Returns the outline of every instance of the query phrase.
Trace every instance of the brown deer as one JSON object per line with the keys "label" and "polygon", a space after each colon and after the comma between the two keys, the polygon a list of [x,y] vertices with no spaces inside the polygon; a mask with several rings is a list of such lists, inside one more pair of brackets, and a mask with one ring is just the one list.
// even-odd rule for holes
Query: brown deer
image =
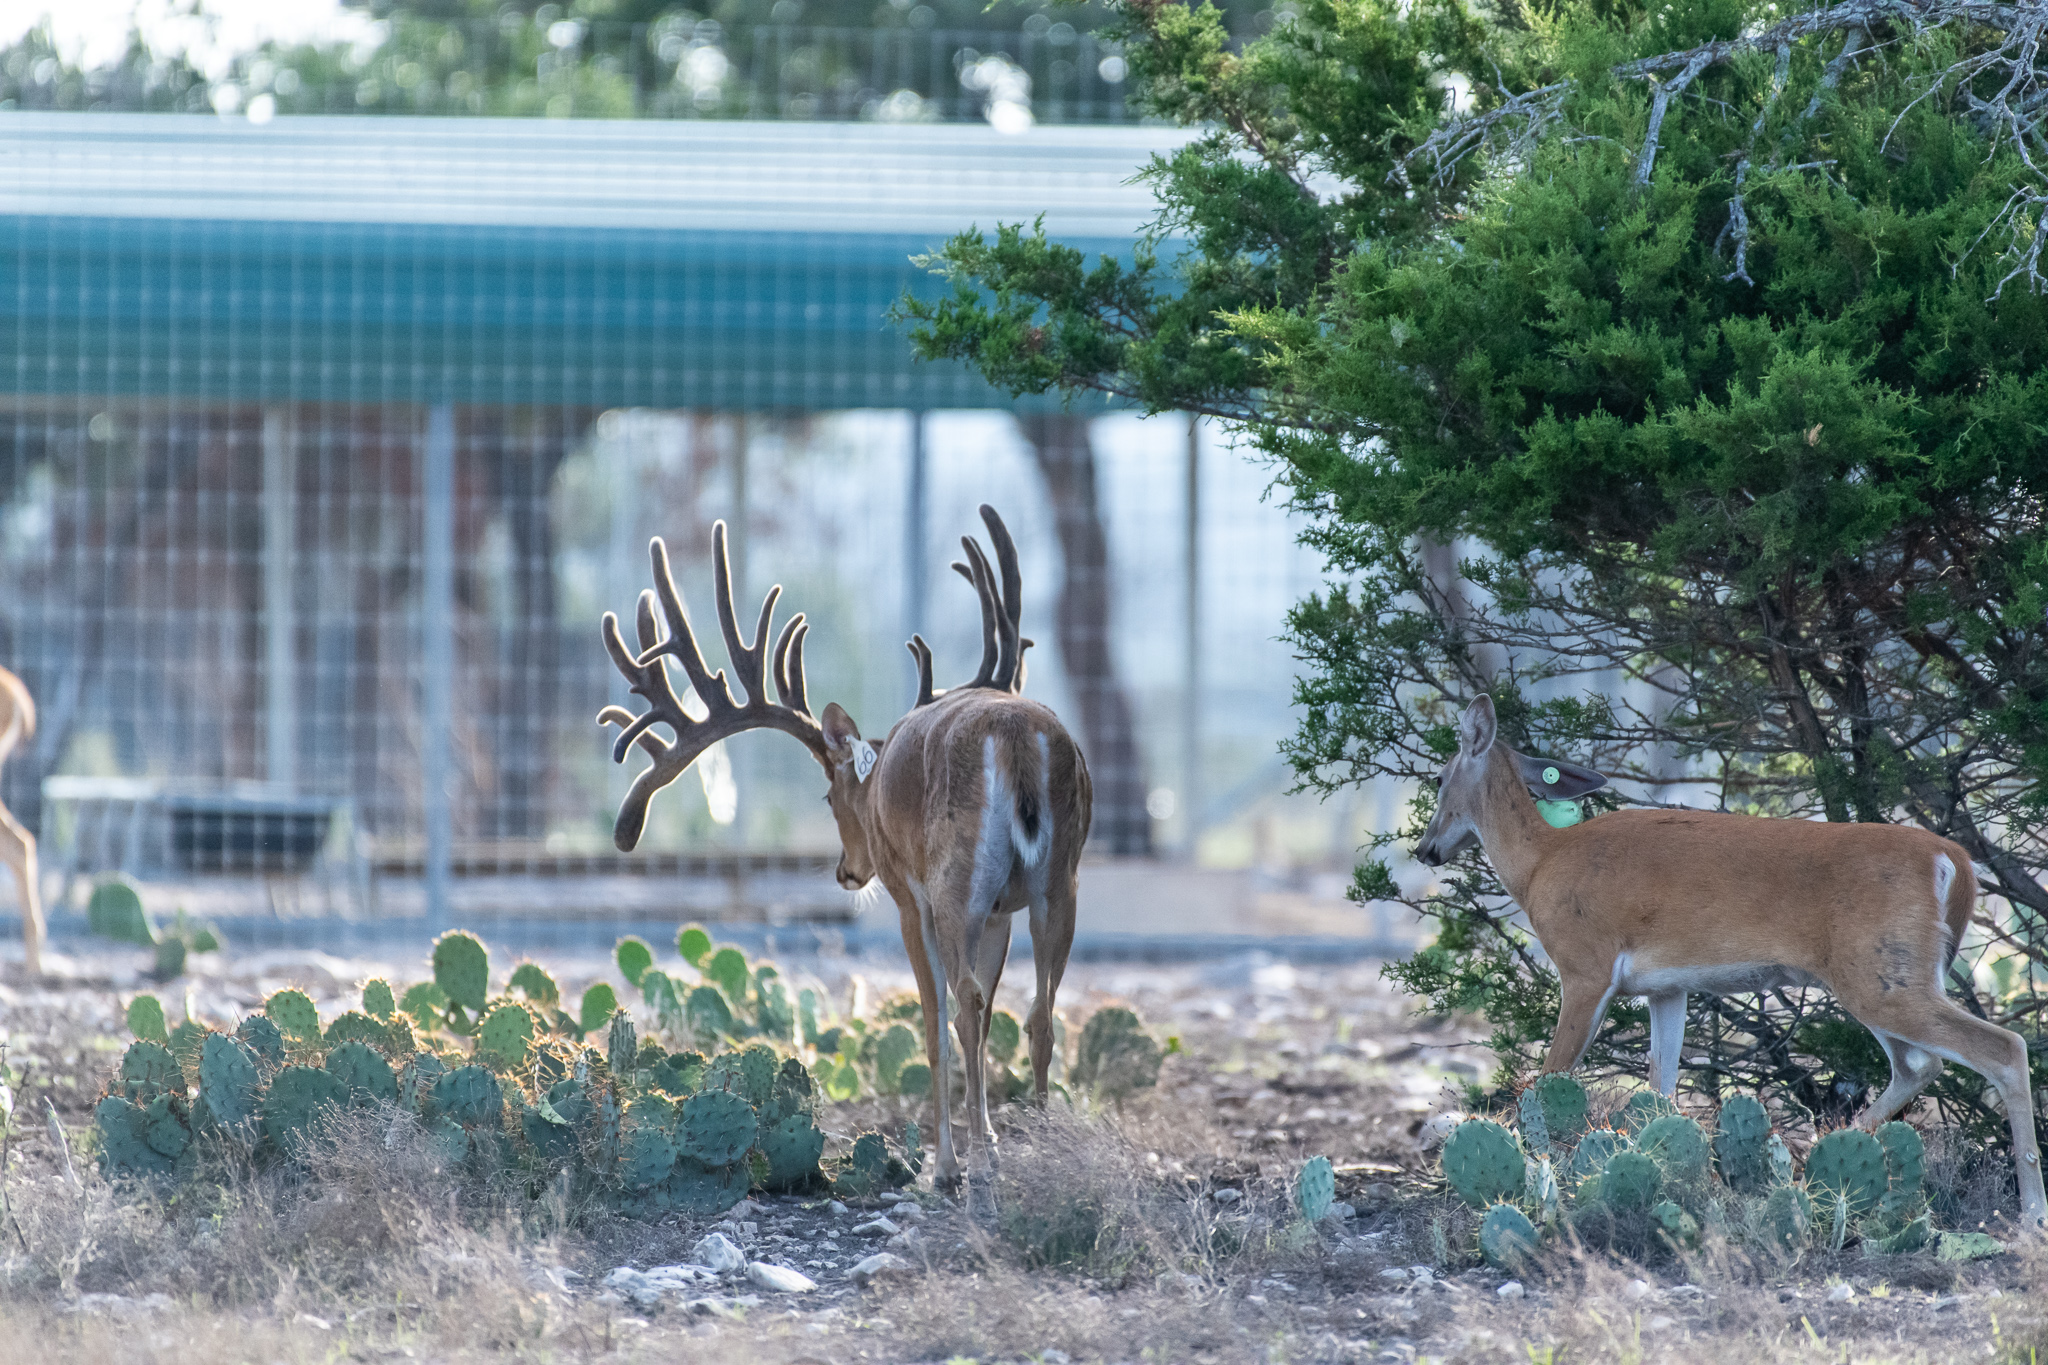
{"label": "brown deer", "polygon": [[1436,812],[1417,846],[1417,860],[1438,867],[1477,840],[1558,970],[1562,1003],[1544,1071],[1569,1071],[1580,1060],[1616,994],[1648,997],[1652,1083],[1665,1096],[1675,1092],[1688,992],[1742,993],[1784,986],[1821,985],[1874,1034],[1892,1065],[1891,1083],[1857,1121],[1872,1129],[1901,1111],[1953,1060],[1982,1074],[1998,1092],[2010,1122],[2023,1221],[2048,1224],[2048,1207],[2033,1121],[2026,1045],[2018,1035],[1972,1015],[1945,997],[1942,983],[1976,902],[1976,876],[1962,848],[1929,832],[1897,825],[1828,823],[1677,809],[1624,810],[1560,830],[1546,824],[1530,795],[1531,786],[1554,798],[1575,798],[1606,784],[1601,773],[1557,760],[1528,758],[1498,740],[1494,703],[1483,693],[1468,705],[1459,722],[1459,747],[1441,772]]}
{"label": "brown deer", "polygon": [[[24,933],[26,970],[31,977],[41,975],[41,953],[45,935],[45,924],[39,896],[36,842],[34,836],[0,805],[0,858],[14,871]],[[34,736],[36,717],[34,704],[28,689],[14,673],[0,667],[0,765],[4,763],[17,744]]]}
{"label": "brown deer", "polygon": [[[973,583],[982,602],[984,658],[975,678],[961,687],[934,691],[930,651],[920,636],[908,643],[920,676],[916,703],[883,739],[870,742],[837,702],[813,718],[807,699],[802,650],[808,627],[798,613],[781,630],[771,654],[777,701],[767,699],[768,637],[780,585],[766,593],[752,643],[741,640],[732,601],[724,522],[714,527],[714,597],[726,649],[747,700],[740,702],[703,660],[659,537],[650,543],[654,589],[641,593],[637,613],[639,652],[627,648],[612,613],[601,627],[608,652],[649,709],[637,718],[618,705],[602,709],[597,722],[620,727],[613,759],[621,762],[636,742],[653,757],[620,806],[614,843],[625,852],[638,845],[652,797],[716,741],[751,728],[774,728],[805,743],[822,765],[843,848],[835,876],[844,888],[859,889],[878,877],[898,904],[903,939],[919,989],[936,1112],[937,1181],[955,1187],[961,1175],[951,1128],[951,1044],[944,1025],[948,990],[959,1007],[954,1021],[966,1080],[969,1212],[991,1214],[994,1143],[986,1096],[986,1039],[1016,911],[1028,910],[1037,983],[1027,1027],[1036,1098],[1044,1102],[1053,1043],[1053,1009],[1075,928],[1076,870],[1091,818],[1091,787],[1081,751],[1050,709],[1017,694],[1022,682],[1021,583],[1014,543],[993,508],[980,508],[997,553],[994,568],[977,542],[964,536],[967,562],[953,566]],[[671,685],[665,660],[673,655],[708,711],[702,720],[691,719]],[[649,731],[665,724],[676,738],[666,743]]]}

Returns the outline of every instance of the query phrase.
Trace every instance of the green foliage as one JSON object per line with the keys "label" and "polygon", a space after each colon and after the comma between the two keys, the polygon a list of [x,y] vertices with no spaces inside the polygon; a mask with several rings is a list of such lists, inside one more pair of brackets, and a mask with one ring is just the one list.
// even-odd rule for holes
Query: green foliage
{"label": "green foliage", "polygon": [[168,1044],[169,1038],[162,1004],[155,995],[144,994],[134,997],[126,1010],[126,1023],[131,1033],[138,1039]]}
{"label": "green foliage", "polygon": [[296,1065],[283,1067],[271,1079],[258,1107],[264,1135],[277,1150],[288,1156],[300,1156],[322,1117],[348,1102],[350,1089],[345,1081],[326,1069]]}
{"label": "green foliage", "polygon": [[182,1070],[168,1048],[156,1042],[140,1040],[128,1047],[123,1056],[118,1075],[118,1090],[121,1095],[132,1102],[146,1105],[162,1094],[185,1095],[186,1086]]}
{"label": "green foliage", "polygon": [[362,985],[362,1006],[364,1011],[375,1019],[387,1023],[391,1021],[397,1009],[392,988],[389,983],[381,978],[371,978]]}
{"label": "green foliage", "polygon": [[1764,1225],[1769,1244],[1782,1255],[1796,1255],[1810,1240],[1813,1209],[1811,1200],[1803,1189],[1789,1185],[1778,1185],[1770,1191],[1763,1213]]}
{"label": "green foliage", "polygon": [[629,1081],[636,1069],[638,1049],[635,1027],[631,1015],[622,1010],[612,1015],[607,1034],[607,1055],[609,1069],[614,1077],[623,1083]]}
{"label": "green foliage", "polygon": [[1441,1158],[1444,1173],[1452,1188],[1469,1207],[1482,1210],[1504,1199],[1520,1198],[1526,1187],[1526,1177],[1523,1153],[1513,1134],[1497,1123],[1473,1118],[1458,1125],[1445,1142]]}
{"label": "green foliage", "polygon": [[704,977],[720,989],[728,1002],[737,1007],[743,1007],[747,1001],[750,974],[745,956],[737,948],[723,947],[712,952],[701,968]]}
{"label": "green foliage", "polygon": [[1636,1138],[1637,1149],[1655,1160],[1666,1177],[1673,1181],[1689,1183],[1703,1180],[1707,1174],[1711,1158],[1710,1142],[1702,1128],[1691,1119],[1678,1115],[1669,1115],[1651,1121]]}
{"label": "green foliage", "polygon": [[121,879],[110,879],[98,884],[88,901],[87,918],[91,932],[114,941],[149,948],[155,947],[156,938],[137,893],[131,885]]}
{"label": "green foliage", "polygon": [[581,998],[578,1014],[578,1023],[585,1033],[595,1032],[606,1027],[608,1022],[619,1008],[616,996],[611,986],[600,981],[588,988]]}
{"label": "green foliage", "polygon": [[1022,1039],[1022,1031],[1020,1021],[1008,1011],[998,1010],[991,1014],[987,1044],[988,1056],[1000,1067],[1006,1067],[1018,1056]]}
{"label": "green foliage", "polygon": [[709,934],[700,924],[690,924],[682,927],[678,932],[676,943],[678,952],[689,965],[702,971],[715,946]]}
{"label": "green foliage", "polygon": [[553,978],[539,965],[529,960],[516,965],[508,980],[508,990],[517,990],[537,1005],[554,1006],[560,1002],[560,993]]}
{"label": "green foliage", "polygon": [[721,1037],[730,1036],[735,1032],[735,1020],[725,996],[714,986],[699,986],[691,991],[682,1012],[690,1035],[699,1041],[712,1042]]}
{"label": "green foliage", "polygon": [[1304,1220],[1311,1224],[1319,1223],[1330,1212],[1336,1193],[1334,1168],[1326,1156],[1316,1156],[1305,1162],[1297,1174],[1295,1182],[1295,1203]]}
{"label": "green foliage", "polygon": [[331,1047],[347,1041],[365,1042],[378,1047],[386,1046],[390,1037],[390,1027],[370,1015],[360,1011],[346,1011],[325,1028],[324,1040]]}
{"label": "green foliage", "polygon": [[478,1065],[466,1065],[446,1072],[435,1081],[429,1096],[430,1109],[467,1129],[496,1124],[502,1116],[504,1104],[502,1088],[497,1078],[488,1068]]}
{"label": "green foliage", "polygon": [[1852,1217],[1875,1209],[1889,1186],[1885,1149],[1874,1136],[1859,1129],[1844,1129],[1826,1134],[1816,1142],[1807,1157],[1805,1172],[1807,1189],[1816,1195],[1824,1193],[1845,1203]]}
{"label": "green foliage", "polygon": [[1623,1140],[1613,1129],[1597,1129],[1586,1134],[1575,1147],[1567,1169],[1568,1178],[1574,1184],[1597,1178],[1617,1151],[1622,1150]]}
{"label": "green foliage", "polygon": [[432,954],[433,979],[449,1003],[473,1015],[480,1015],[486,1007],[489,985],[488,953],[482,942],[474,935],[461,931],[449,931],[436,940]]}
{"label": "green foliage", "polygon": [[769,1165],[769,1176],[765,1184],[773,1192],[800,1192],[810,1188],[822,1179],[820,1164],[824,1146],[824,1135],[805,1114],[793,1114],[780,1120],[762,1136],[759,1146]]}
{"label": "green foliage", "polygon": [[891,1024],[877,1039],[874,1062],[877,1088],[884,1093],[895,1093],[899,1088],[899,1075],[906,1063],[923,1052],[922,1040],[905,1024]]}
{"label": "green foliage", "polygon": [[1084,1026],[1072,1077],[1075,1084],[1117,1100],[1156,1085],[1164,1053],[1149,1035],[1133,1011],[1119,1006],[1108,1006],[1097,1011]]}
{"label": "green foliage", "polygon": [[243,1123],[255,1115],[260,1080],[257,1053],[248,1045],[226,1034],[209,1033],[201,1046],[199,1070],[201,1091],[212,1114],[221,1124],[232,1127]]}
{"label": "green foliage", "polygon": [[727,1166],[738,1160],[753,1146],[759,1127],[759,1119],[753,1107],[742,1097],[729,1091],[711,1090],[692,1096],[682,1105],[679,1137],[681,1152],[708,1166]]}
{"label": "green foliage", "polygon": [[1601,1200],[1618,1211],[1645,1210],[1654,1202],[1664,1179],[1657,1162],[1650,1156],[1637,1151],[1622,1151],[1614,1155],[1608,1162],[1600,1177],[1599,1189]]}
{"label": "green foliage", "polygon": [[1744,1194],[1757,1194],[1767,1189],[1772,1180],[1766,1143],[1770,1133],[1769,1119],[1763,1105],[1752,1096],[1732,1096],[1722,1104],[1713,1145],[1720,1175],[1730,1188]]}
{"label": "green foliage", "polygon": [[1549,1073],[1539,1077],[1532,1087],[1538,1095],[1547,1132],[1560,1142],[1575,1143],[1586,1132],[1588,1120],[1588,1098],[1583,1087],[1569,1075],[1562,1073]]}
{"label": "green foliage", "polygon": [[1497,1204],[1489,1207],[1480,1223],[1479,1242],[1482,1255],[1488,1265],[1510,1274],[1525,1273],[1532,1263],[1540,1243],[1535,1227],[1520,1209],[1511,1204]]}
{"label": "green foliage", "polygon": [[1689,1213],[1676,1203],[1666,1200],[1658,1203],[1649,1210],[1651,1225],[1659,1240],[1666,1249],[1675,1253],[1698,1250],[1700,1243],[1700,1230],[1698,1224]]}
{"label": "green foliage", "polygon": [[1676,1115],[1678,1111],[1672,1101],[1652,1091],[1639,1091],[1630,1095],[1620,1110],[1613,1115],[1612,1123],[1617,1130],[1633,1134],[1641,1134],[1654,1122],[1662,1118]]}
{"label": "green foliage", "polygon": [[533,1017],[524,1006],[508,1001],[493,1008],[483,1019],[476,1033],[477,1052],[491,1054],[508,1066],[520,1066],[527,1060],[536,1032]]}
{"label": "green foliage", "polygon": [[273,1066],[282,1064],[285,1056],[285,1046],[282,1032],[266,1014],[246,1017],[238,1027],[236,1036],[267,1064]]}
{"label": "green foliage", "polygon": [[643,976],[653,963],[653,952],[643,940],[630,936],[619,940],[615,950],[616,964],[627,983],[637,989]]}
{"label": "green foliage", "polygon": [[1523,1091],[1518,1100],[1518,1117],[1522,1140],[1530,1153],[1539,1158],[1549,1158],[1552,1152],[1547,1121],[1544,1115],[1540,1097],[1532,1087]]}

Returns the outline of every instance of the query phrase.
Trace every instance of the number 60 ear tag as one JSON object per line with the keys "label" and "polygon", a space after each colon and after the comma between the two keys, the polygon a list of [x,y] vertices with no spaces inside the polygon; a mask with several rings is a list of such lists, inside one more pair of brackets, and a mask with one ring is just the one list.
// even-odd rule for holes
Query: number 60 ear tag
{"label": "number 60 ear tag", "polygon": [[872,771],[877,761],[877,753],[870,743],[862,739],[854,741],[852,759],[857,781],[864,783]]}

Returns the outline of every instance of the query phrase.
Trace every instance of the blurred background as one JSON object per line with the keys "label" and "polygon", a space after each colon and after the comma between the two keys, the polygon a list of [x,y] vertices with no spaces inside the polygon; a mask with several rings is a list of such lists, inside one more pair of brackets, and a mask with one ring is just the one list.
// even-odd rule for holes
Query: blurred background
{"label": "blurred background", "polygon": [[[961,228],[1034,219],[1090,253],[1130,254],[1154,208],[1136,174],[1187,134],[1137,122],[1121,100],[1124,64],[1085,6],[734,1],[702,10],[625,0],[569,5],[84,3],[57,14],[9,0],[0,20],[0,656],[37,698],[39,731],[0,773],[0,800],[40,837],[53,930],[71,933],[96,882],[125,875],[154,912],[186,909],[241,941],[334,947],[458,923],[513,941],[582,943],[697,916],[784,935],[895,936],[894,912],[835,888],[836,839],[809,754],[772,732],[731,739],[660,796],[640,852],[612,850],[612,813],[640,760],[613,766],[597,708],[630,699],[598,642],[600,613],[630,614],[660,534],[699,627],[711,632],[710,527],[728,521],[742,619],[774,582],[810,621],[810,689],[881,735],[913,699],[912,631],[932,642],[941,686],[970,676],[980,654],[975,595],[947,569],[983,501],[1003,511],[1022,553],[1031,693],[1056,708],[1088,752],[1098,803],[1083,884],[1083,952],[1144,955],[1199,934],[1226,951],[1279,938],[1339,956],[1405,943],[1412,925],[1342,899],[1362,829],[1397,820],[1399,792],[1324,802],[1293,795],[1275,744],[1292,726],[1285,612],[1318,578],[1265,474],[1206,422],[1003,396],[960,368],[917,364],[886,310],[902,293],[942,288],[912,260]],[[1242,4],[1229,17],[1248,33],[1274,16]]]}

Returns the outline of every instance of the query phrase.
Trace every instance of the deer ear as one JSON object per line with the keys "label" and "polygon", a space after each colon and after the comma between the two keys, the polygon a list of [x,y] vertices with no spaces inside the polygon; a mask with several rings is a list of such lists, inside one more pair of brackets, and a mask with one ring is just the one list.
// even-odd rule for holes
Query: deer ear
{"label": "deer ear", "polygon": [[1493,743],[1497,732],[1497,720],[1494,705],[1489,695],[1480,693],[1467,707],[1460,717],[1458,728],[1461,747],[1467,755],[1476,757],[1485,754]]}
{"label": "deer ear", "polygon": [[1561,760],[1526,756],[1518,753],[1515,757],[1524,782],[1546,798],[1566,800],[1578,798],[1607,785],[1607,778],[1596,770]]}
{"label": "deer ear", "polygon": [[851,746],[861,738],[857,725],[838,703],[834,702],[827,705],[821,717],[820,724],[826,744],[833,752],[842,762]]}

